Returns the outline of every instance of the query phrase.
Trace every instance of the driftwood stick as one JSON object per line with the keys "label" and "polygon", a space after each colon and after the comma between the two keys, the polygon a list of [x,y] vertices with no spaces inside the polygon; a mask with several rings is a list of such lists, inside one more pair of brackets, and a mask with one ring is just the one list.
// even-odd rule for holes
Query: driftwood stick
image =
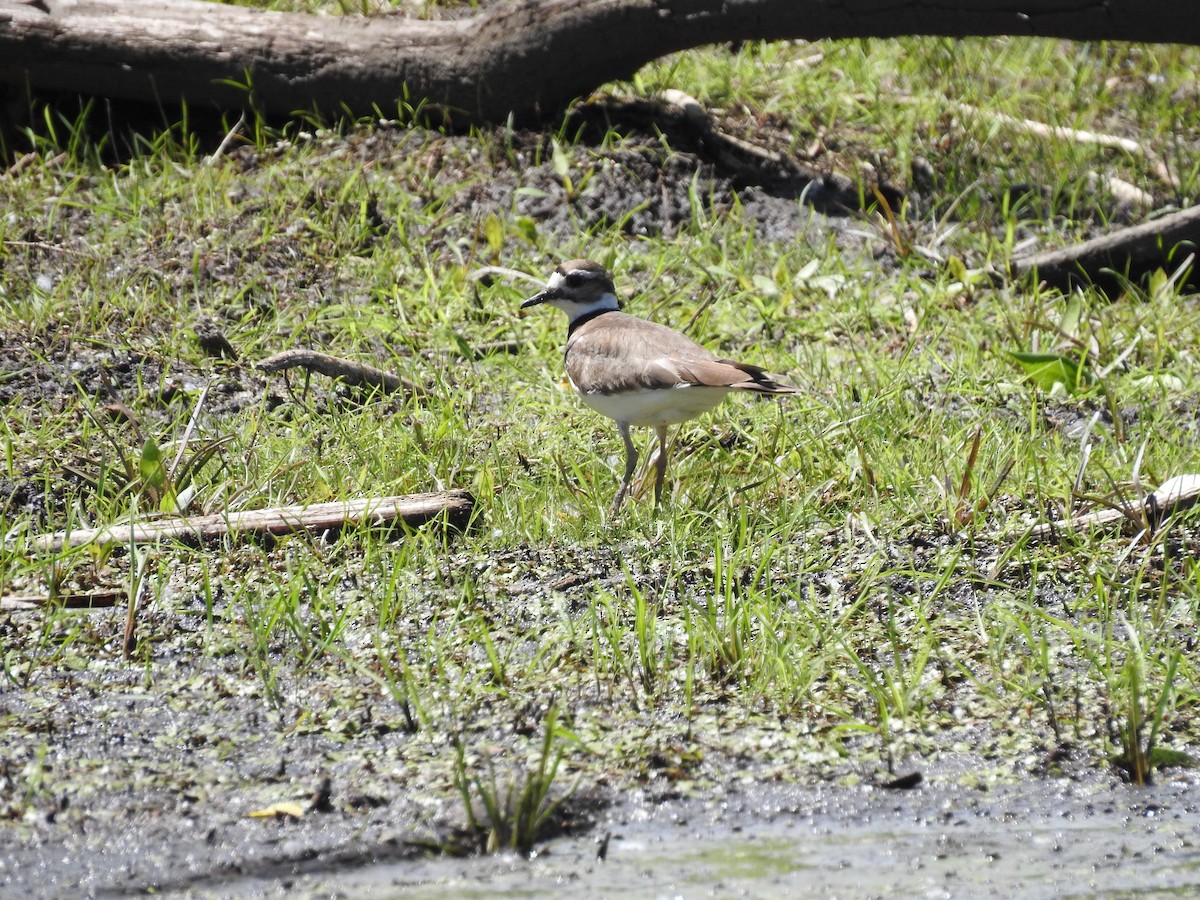
{"label": "driftwood stick", "polygon": [[1142,159],[1158,179],[1173,190],[1178,191],[1180,187],[1178,178],[1170,172],[1164,162],[1152,151],[1139,142],[1129,138],[1108,134],[1072,128],[1067,126],[1053,126],[1034,120],[1020,118],[1002,113],[984,110],[964,103],[952,103],[953,107],[962,113],[996,121],[1014,129],[1046,140],[1055,139],[1086,145],[1118,150],[1134,158]]}
{"label": "driftwood stick", "polygon": [[1136,498],[1121,503],[1112,508],[1107,508],[1083,514],[1059,521],[1042,523],[1032,528],[1028,533],[1030,540],[1043,540],[1061,531],[1079,531],[1091,528],[1101,528],[1127,524],[1135,528],[1152,527],[1173,513],[1189,508],[1200,499],[1200,474],[1185,474],[1168,479],[1156,490],[1146,495],[1144,502],[1139,503]]}
{"label": "driftwood stick", "polygon": [[1073,247],[1041,253],[1012,260],[1011,271],[1017,277],[1033,276],[1053,287],[1065,288],[1076,282],[1098,281],[1106,268],[1122,274],[1128,271],[1170,266],[1169,254],[1180,244],[1190,244],[1193,251],[1200,246],[1200,206],[1192,207],[1093,239]]}
{"label": "driftwood stick", "polygon": [[476,503],[469,491],[459,489],[440,492],[278,507],[213,515],[155,520],[44,535],[34,540],[33,545],[38,550],[51,551],[93,543],[110,544],[147,543],[172,539],[200,542],[210,541],[231,533],[243,533],[280,535],[301,531],[316,533],[364,523],[385,527],[401,521],[410,526],[419,526],[444,515],[449,524],[458,527],[466,525]]}
{"label": "driftwood stick", "polygon": [[278,353],[259,362],[257,367],[265,372],[272,373],[296,367],[341,379],[350,385],[376,388],[386,393],[390,393],[403,389],[411,394],[418,395],[424,393],[424,388],[410,381],[388,372],[369,366],[309,349],[295,349]]}

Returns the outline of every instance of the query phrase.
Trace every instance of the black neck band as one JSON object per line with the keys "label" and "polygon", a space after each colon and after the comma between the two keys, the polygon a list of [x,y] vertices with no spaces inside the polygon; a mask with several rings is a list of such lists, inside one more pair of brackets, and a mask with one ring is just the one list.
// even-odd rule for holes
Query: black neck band
{"label": "black neck band", "polygon": [[570,322],[568,332],[568,337],[572,336],[578,328],[590,321],[606,313],[616,311],[610,308],[600,308],[584,314],[576,318]]}

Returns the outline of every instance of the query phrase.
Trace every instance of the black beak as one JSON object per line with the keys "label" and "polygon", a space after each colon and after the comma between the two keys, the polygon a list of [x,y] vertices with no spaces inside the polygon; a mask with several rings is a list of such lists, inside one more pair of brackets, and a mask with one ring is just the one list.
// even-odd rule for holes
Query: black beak
{"label": "black beak", "polygon": [[545,303],[557,296],[549,289],[545,289],[521,303],[520,309],[525,309]]}

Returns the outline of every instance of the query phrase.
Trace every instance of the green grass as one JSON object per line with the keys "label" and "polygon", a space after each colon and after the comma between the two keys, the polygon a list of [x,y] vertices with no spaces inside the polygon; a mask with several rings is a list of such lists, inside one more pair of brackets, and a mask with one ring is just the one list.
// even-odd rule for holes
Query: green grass
{"label": "green grass", "polygon": [[[1199,682],[1191,651],[1200,597],[1193,514],[1183,514],[1154,535],[1084,534],[1031,543],[1027,526],[1195,469],[1200,303],[1165,277],[1113,297],[963,279],[965,270],[1004,264],[1020,247],[1065,245],[1111,224],[1113,204],[1087,182],[1091,170],[1117,175],[1174,204],[1195,198],[1200,121],[1193,50],[1037,42],[918,40],[770,46],[679,55],[645,70],[616,93],[682,87],[752,133],[742,109],[786,125],[794,153],[819,143],[814,163],[858,180],[865,162],[883,179],[908,188],[916,159],[928,160],[938,183],[897,213],[905,241],[931,252],[889,257],[890,230],[873,211],[848,223],[853,233],[764,242],[740,203],[722,206],[699,178],[678,235],[629,237],[621,228],[555,229],[523,210],[520,192],[497,206],[494,183],[587,199],[631,139],[613,133],[601,147],[502,133],[457,137],[370,123],[333,130],[256,128],[248,148],[207,165],[186,128],[142,141],[132,159],[113,165],[76,122],[49,117],[29,134],[36,161],[0,186],[1,390],[13,396],[2,421],[0,593],[69,592],[100,586],[147,587],[131,661],[120,658],[125,610],[3,614],[3,685],[35,706],[112,671],[163,698],[240,697],[270,713],[272,739],[287,747],[313,734],[361,755],[380,744],[424,791],[499,796],[502,787],[456,768],[450,736],[474,759],[495,746],[547,762],[554,716],[578,741],[557,746],[563,771],[587,787],[675,783],[699,792],[723,780],[721,759],[736,759],[758,778],[855,780],[904,759],[971,755],[980,778],[1016,778],[1068,742],[1099,772],[1133,745],[1196,750]],[[472,273],[493,263],[539,275],[578,254],[612,266],[634,312],[686,330],[707,345],[782,373],[805,392],[790,403],[733,401],[678,432],[664,510],[641,498],[608,515],[622,453],[616,430],[563,389],[561,316],[517,313],[529,285],[479,282]],[[35,533],[119,522],[165,508],[186,486],[195,512],[467,486],[480,501],[479,522],[461,535],[424,530],[391,537],[358,527],[331,539],[159,547],[141,564],[121,550],[36,553]],[[259,377],[250,363],[298,344],[366,361],[426,385],[425,397],[356,395],[320,377]],[[1181,186],[1167,191],[1139,158],[1014,132],[993,119],[964,117],[946,97],[985,111],[1135,137],[1171,168]],[[15,819],[44,791],[38,721],[4,712],[6,757],[30,759],[24,786],[0,813]],[[215,321],[242,355],[239,362],[207,358],[193,333]],[[1032,378],[1012,354],[1054,354],[1077,379]],[[195,751],[213,766],[244,749],[237,733]],[[393,796],[402,780],[381,764],[366,780]],[[58,768],[63,784],[90,783],[91,767]],[[539,781],[526,820],[537,820],[552,789]],[[174,460],[196,416],[173,481],[152,463]],[[520,352],[474,355],[472,347],[508,341]]]}

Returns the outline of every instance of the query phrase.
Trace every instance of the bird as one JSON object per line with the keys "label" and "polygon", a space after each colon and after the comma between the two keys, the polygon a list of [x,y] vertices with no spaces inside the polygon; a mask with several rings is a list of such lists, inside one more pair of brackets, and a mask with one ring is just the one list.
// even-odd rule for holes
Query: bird
{"label": "bird", "polygon": [[615,516],[627,496],[639,455],[630,436],[631,427],[654,427],[658,438],[654,507],[660,506],[667,464],[667,438],[669,426],[689,420],[715,408],[728,393],[736,391],[779,396],[799,393],[797,388],[776,380],[762,368],[718,356],[688,337],[666,326],[621,312],[612,275],[601,265],[588,259],[575,259],[559,263],[542,290],[520,304],[522,310],[545,304],[561,309],[568,317],[568,338],[564,354],[566,371],[572,386],[586,405],[614,420],[625,446],[625,472],[610,509]]}

